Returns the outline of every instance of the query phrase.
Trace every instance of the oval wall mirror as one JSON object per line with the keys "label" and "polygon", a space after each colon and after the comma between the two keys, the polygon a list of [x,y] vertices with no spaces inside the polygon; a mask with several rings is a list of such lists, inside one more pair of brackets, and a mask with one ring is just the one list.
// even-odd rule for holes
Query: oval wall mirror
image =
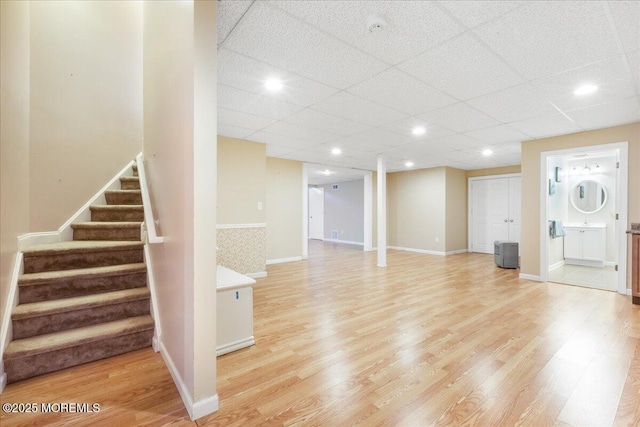
{"label": "oval wall mirror", "polygon": [[589,214],[600,211],[606,203],[607,199],[607,191],[603,185],[593,180],[583,180],[574,186],[570,194],[570,201],[574,208],[580,212]]}

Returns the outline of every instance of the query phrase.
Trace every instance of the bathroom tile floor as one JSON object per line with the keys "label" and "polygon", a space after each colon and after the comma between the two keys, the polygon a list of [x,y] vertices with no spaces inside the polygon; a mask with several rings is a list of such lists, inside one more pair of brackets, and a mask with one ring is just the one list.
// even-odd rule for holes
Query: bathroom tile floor
{"label": "bathroom tile floor", "polygon": [[607,266],[603,268],[592,267],[573,265],[564,265],[549,271],[548,281],[558,283],[567,284],[613,291],[617,290],[617,283],[618,275],[613,266]]}

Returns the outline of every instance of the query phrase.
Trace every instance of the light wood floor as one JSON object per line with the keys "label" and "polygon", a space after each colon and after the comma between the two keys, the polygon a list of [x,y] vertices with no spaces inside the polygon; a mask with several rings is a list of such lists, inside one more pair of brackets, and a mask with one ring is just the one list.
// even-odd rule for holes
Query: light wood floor
{"label": "light wood floor", "polygon": [[[312,242],[309,261],[268,266],[269,278],[259,279],[254,291],[256,345],[218,358],[218,391],[221,401],[220,412],[196,421],[198,426],[343,426],[347,425],[380,426],[472,425],[485,426],[546,425],[573,426],[640,426],[640,307],[631,305],[630,298],[609,292],[555,284],[544,284],[518,279],[517,271],[496,268],[490,255],[468,254],[444,257],[389,251],[387,269],[375,268],[376,255],[346,245]],[[191,424],[159,354],[146,350],[7,386],[1,402],[81,401],[102,403],[100,414],[52,417],[0,414],[1,425],[132,425]]]}

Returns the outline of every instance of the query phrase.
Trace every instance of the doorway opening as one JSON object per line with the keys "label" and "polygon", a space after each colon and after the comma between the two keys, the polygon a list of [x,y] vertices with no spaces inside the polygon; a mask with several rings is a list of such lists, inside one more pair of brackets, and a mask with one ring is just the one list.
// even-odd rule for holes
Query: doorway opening
{"label": "doorway opening", "polygon": [[541,280],[552,282],[626,293],[626,228],[627,206],[626,196],[627,190],[627,143],[619,143],[542,153],[541,164],[541,177],[544,181],[544,194],[541,189],[541,218],[545,220],[541,238]]}

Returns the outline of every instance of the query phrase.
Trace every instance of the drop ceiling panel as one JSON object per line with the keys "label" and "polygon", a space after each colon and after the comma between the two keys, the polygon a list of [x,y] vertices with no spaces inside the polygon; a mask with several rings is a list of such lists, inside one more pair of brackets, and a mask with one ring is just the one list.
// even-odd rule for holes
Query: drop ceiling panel
{"label": "drop ceiling panel", "polygon": [[493,127],[477,130],[465,133],[465,135],[488,144],[497,144],[516,141],[519,142],[530,139],[528,136],[506,125],[500,125]]}
{"label": "drop ceiling panel", "polygon": [[287,148],[299,150],[315,145],[315,142],[303,140],[297,138],[260,131],[251,135],[251,141],[259,142],[268,144],[283,148]]}
{"label": "drop ceiling panel", "polygon": [[376,128],[352,135],[351,134],[351,138],[363,140],[382,145],[393,146],[401,145],[410,142],[410,138],[406,136],[401,135],[397,133],[388,131],[381,128]]}
{"label": "drop ceiling panel", "polygon": [[475,38],[467,33],[445,43],[421,55],[399,65],[401,69],[413,76],[461,100],[469,99],[501,89],[525,82],[500,59]]}
{"label": "drop ceiling panel", "polygon": [[285,147],[278,146],[271,144],[267,144],[266,149],[266,155],[269,157],[283,157],[283,156],[291,154],[298,150]]}
{"label": "drop ceiling panel", "polygon": [[609,1],[608,6],[612,16],[620,39],[625,52],[631,52],[640,49],[640,2],[636,0],[634,1]]}
{"label": "drop ceiling panel", "polygon": [[[390,64],[396,64],[405,59],[428,49],[464,31],[464,27],[459,25],[434,2],[420,1],[406,1],[398,5],[398,1],[276,1],[277,6],[355,47]],[[383,17],[387,24],[379,33],[368,32],[367,19],[371,14]]]}
{"label": "drop ceiling panel", "polygon": [[292,123],[341,135],[346,136],[369,129],[371,126],[345,119],[311,109],[304,109],[289,117],[286,122]]}
{"label": "drop ceiling panel", "polygon": [[350,137],[346,137],[332,142],[332,145],[339,147],[346,151],[355,150],[364,152],[368,152],[375,156],[379,152],[385,149],[389,148],[389,146],[383,143],[372,141],[370,140],[358,139]]}
{"label": "drop ceiling panel", "polygon": [[640,50],[635,52],[628,54],[627,55],[628,62],[636,85],[637,92],[640,93]]}
{"label": "drop ceiling panel", "polygon": [[345,92],[341,92],[313,106],[312,108],[345,119],[354,121],[372,126],[377,126],[397,121],[406,117],[407,113],[402,113],[353,95]]}
{"label": "drop ceiling panel", "polygon": [[283,10],[273,7],[263,2],[256,2],[224,43],[224,47],[300,75],[334,87],[344,89],[376,74],[387,67],[384,63],[291,16]]}
{"label": "drop ceiling panel", "polygon": [[499,1],[483,2],[475,0],[473,1],[440,1],[439,3],[467,27],[472,28],[479,25],[505,14],[513,10],[526,2],[518,1]]}
{"label": "drop ceiling panel", "polygon": [[418,116],[418,117],[437,124],[446,128],[451,129],[457,132],[464,132],[472,130],[479,129],[500,124],[500,122],[477,110],[466,103],[461,102],[424,114]]}
{"label": "drop ceiling panel", "polygon": [[440,156],[445,159],[450,160],[457,162],[472,164],[476,162],[481,155],[477,153],[457,150],[450,152],[441,154]]}
{"label": "drop ceiling panel", "polygon": [[[455,134],[455,132],[449,129],[430,123],[426,120],[415,117],[410,117],[396,122],[381,126],[382,129],[408,137],[412,140],[417,140],[415,141]],[[425,133],[421,135],[414,135],[412,131],[417,127],[421,127],[425,129]]]}
{"label": "drop ceiling panel", "polygon": [[218,1],[216,8],[217,17],[216,21],[217,25],[217,45],[220,46],[235,26],[246,12],[253,2],[250,0],[242,1],[244,0],[235,0],[231,1]]}
{"label": "drop ceiling panel", "polygon": [[441,141],[433,140],[429,140],[425,141],[411,143],[398,147],[397,146],[397,150],[407,150],[409,153],[418,157],[429,155],[439,155],[443,153],[456,150]]}
{"label": "drop ceiling panel", "polygon": [[543,77],[602,60],[620,53],[617,47],[615,36],[600,2],[576,1],[559,2],[549,1],[533,1],[485,25],[473,30],[476,34],[524,76],[529,79]]}
{"label": "drop ceiling panel", "polygon": [[263,129],[264,132],[291,137],[292,138],[315,143],[327,143],[340,138],[340,135],[325,132],[281,121],[273,124]]}
{"label": "drop ceiling panel", "polygon": [[[217,63],[218,83],[298,105],[308,106],[332,95],[338,92],[337,89],[285,71],[265,63],[222,48],[218,52]],[[283,83],[283,89],[279,91],[270,91],[265,86],[265,81],[274,77]]]}
{"label": "drop ceiling panel", "polygon": [[370,79],[348,90],[350,93],[408,114],[415,115],[454,103],[455,99],[428,85],[394,68],[390,68]]}
{"label": "drop ceiling panel", "polygon": [[567,115],[573,119],[580,126],[585,129],[595,129],[610,126],[619,125],[636,121],[640,121],[640,106],[636,97],[631,97],[625,99],[619,100],[609,103],[593,106],[578,110],[568,111]]}
{"label": "drop ceiling panel", "polygon": [[217,126],[217,134],[221,136],[225,136],[235,138],[244,139],[256,132],[255,130],[224,124],[219,123]]}
{"label": "drop ceiling panel", "polygon": [[259,130],[276,122],[275,120],[242,112],[230,110],[220,107],[217,110],[217,117],[218,127],[222,124],[256,130]]}
{"label": "drop ceiling panel", "polygon": [[[634,83],[622,54],[610,59],[575,69],[533,82],[534,86],[540,89],[546,97],[563,111],[576,109],[612,101],[630,96],[634,91]],[[598,86],[597,91],[587,96],[579,96],[574,94],[575,89],[585,84],[589,84]]]}
{"label": "drop ceiling panel", "polygon": [[218,106],[226,109],[243,112],[258,116],[277,120],[281,120],[304,108],[300,106],[281,101],[222,85],[218,85],[217,96]]}
{"label": "drop ceiling panel", "polygon": [[545,98],[540,91],[530,84],[521,85],[496,92],[468,101],[468,103],[480,111],[505,123],[556,113],[557,111]]}
{"label": "drop ceiling panel", "polygon": [[541,138],[555,135],[559,135],[577,132],[581,131],[581,128],[565,116],[561,114],[554,114],[548,116],[538,117],[510,123],[509,126],[533,138]]}

